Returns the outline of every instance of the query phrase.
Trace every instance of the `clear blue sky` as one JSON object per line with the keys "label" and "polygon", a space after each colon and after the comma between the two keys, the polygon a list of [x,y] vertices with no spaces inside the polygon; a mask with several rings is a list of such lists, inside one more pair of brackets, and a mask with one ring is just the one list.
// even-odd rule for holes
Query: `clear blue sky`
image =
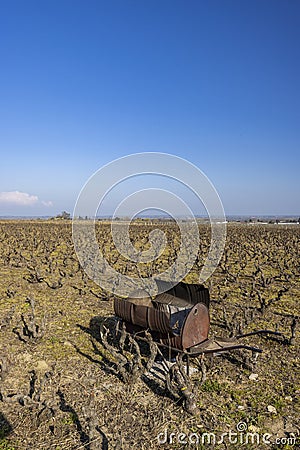
{"label": "clear blue sky", "polygon": [[0,144],[1,158],[0,181],[0,215],[53,215],[65,210],[72,212],[78,193],[89,176],[104,164],[118,157],[132,153],[150,151],[171,153],[187,159],[204,171],[218,190],[227,214],[300,214],[299,166],[300,160],[300,0],[212,0],[208,1],[148,0],[97,1],[59,0],[27,1],[0,0]]}

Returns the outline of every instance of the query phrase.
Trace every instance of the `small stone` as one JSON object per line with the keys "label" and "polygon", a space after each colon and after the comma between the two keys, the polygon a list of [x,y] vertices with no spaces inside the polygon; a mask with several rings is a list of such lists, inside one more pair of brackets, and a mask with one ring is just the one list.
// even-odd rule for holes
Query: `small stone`
{"label": "small stone", "polygon": [[269,404],[267,408],[268,412],[275,414],[277,414],[277,411],[275,407],[271,405],[270,406]]}
{"label": "small stone", "polygon": [[37,365],[36,367],[37,371],[44,372],[46,372],[50,370],[50,369],[46,361],[44,360],[39,360],[38,362],[37,360]]}
{"label": "small stone", "polygon": [[254,380],[255,382],[258,378],[258,374],[256,373],[252,373],[251,375],[250,373],[249,380]]}
{"label": "small stone", "polygon": [[244,410],[246,408],[242,405],[238,405],[238,409],[240,410]]}
{"label": "small stone", "polygon": [[72,347],[73,346],[71,342],[67,340],[65,342],[64,340],[64,345],[67,346]]}
{"label": "small stone", "polygon": [[290,396],[286,396],[285,399],[286,400],[290,402],[294,401],[292,400],[294,399]]}

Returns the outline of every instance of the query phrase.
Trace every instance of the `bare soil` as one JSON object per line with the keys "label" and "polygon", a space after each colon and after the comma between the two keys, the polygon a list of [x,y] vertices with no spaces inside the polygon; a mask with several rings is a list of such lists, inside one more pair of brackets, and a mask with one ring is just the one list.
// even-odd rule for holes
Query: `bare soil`
{"label": "bare soil", "polygon": [[[115,357],[102,344],[99,329],[104,323],[110,332],[112,346],[115,321],[113,310],[113,297],[88,278],[80,266],[73,247],[70,221],[0,221],[0,450],[158,449],[203,448],[230,449],[297,448],[294,439],[300,436],[299,386],[299,300],[300,296],[299,271],[300,226],[255,225],[229,224],[226,248],[221,262],[207,284],[212,298],[210,309],[211,323],[210,336],[232,336],[265,328],[279,333],[248,337],[243,341],[264,351],[258,356],[244,350],[204,358],[204,370],[200,359],[192,361],[191,385],[194,390],[199,413],[193,416],[185,410],[181,391],[170,392],[162,376],[156,379],[143,371],[132,377],[134,350],[128,343],[126,352],[128,376],[124,378]],[[168,236],[169,247],[152,267],[140,266],[138,273],[144,276],[168,266],[175,259],[179,240],[177,226],[165,223],[159,226]],[[109,223],[98,223],[97,235],[103,251],[114,266],[124,273],[135,273],[136,268],[117,255],[112,243]],[[209,247],[209,227],[200,225],[201,247],[197,261],[185,281],[196,283]],[[147,234],[158,225],[141,224],[131,227],[131,237],[137,248],[147,248]],[[260,443],[230,442],[228,435],[221,440],[222,433],[243,431],[241,427],[247,428],[239,439],[245,438],[246,432],[259,434]],[[216,443],[204,441],[205,433],[215,433]],[[272,444],[263,443],[263,435],[267,433]],[[147,350],[142,355],[142,364],[147,361]],[[156,361],[158,371],[161,363]]]}

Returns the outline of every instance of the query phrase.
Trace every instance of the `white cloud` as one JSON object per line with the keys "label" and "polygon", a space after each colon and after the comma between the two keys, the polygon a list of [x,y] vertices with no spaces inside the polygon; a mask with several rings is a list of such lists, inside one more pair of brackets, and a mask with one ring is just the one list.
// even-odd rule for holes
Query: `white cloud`
{"label": "white cloud", "polygon": [[9,192],[0,192],[0,204],[6,204],[22,206],[31,206],[36,205],[40,203],[44,205],[45,206],[53,206],[53,203],[50,201],[39,201],[39,200],[38,196],[29,194],[24,192],[15,191],[11,191]]}
{"label": "white cloud", "polygon": [[4,203],[27,206],[36,204],[38,201],[38,197],[27,193],[16,191],[13,191],[9,192],[0,192],[0,203]]}
{"label": "white cloud", "polygon": [[41,203],[45,206],[52,207],[53,206],[53,202],[51,201],[42,201]]}

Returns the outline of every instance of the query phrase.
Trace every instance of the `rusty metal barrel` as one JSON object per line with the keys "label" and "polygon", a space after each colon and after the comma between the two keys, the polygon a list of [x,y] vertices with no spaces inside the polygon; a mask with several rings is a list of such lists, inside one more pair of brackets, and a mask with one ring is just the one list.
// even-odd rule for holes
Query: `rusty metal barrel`
{"label": "rusty metal barrel", "polygon": [[156,281],[158,288],[160,292],[164,291],[164,292],[187,301],[188,303],[192,304],[203,303],[209,308],[210,301],[209,290],[201,284],[196,284],[180,282],[173,287],[173,283],[167,282],[166,281],[157,279]]}
{"label": "rusty metal barrel", "polygon": [[[131,332],[148,330],[152,333],[154,338],[158,339],[162,343],[171,347],[182,350],[188,349],[202,342],[208,338],[209,324],[209,291],[203,285],[187,284],[182,282],[177,285],[151,299],[146,292],[139,292],[139,299],[133,294],[126,299],[115,298],[114,303],[115,314],[126,322],[127,329]],[[165,281],[156,280],[159,288],[165,289],[167,286]]]}

